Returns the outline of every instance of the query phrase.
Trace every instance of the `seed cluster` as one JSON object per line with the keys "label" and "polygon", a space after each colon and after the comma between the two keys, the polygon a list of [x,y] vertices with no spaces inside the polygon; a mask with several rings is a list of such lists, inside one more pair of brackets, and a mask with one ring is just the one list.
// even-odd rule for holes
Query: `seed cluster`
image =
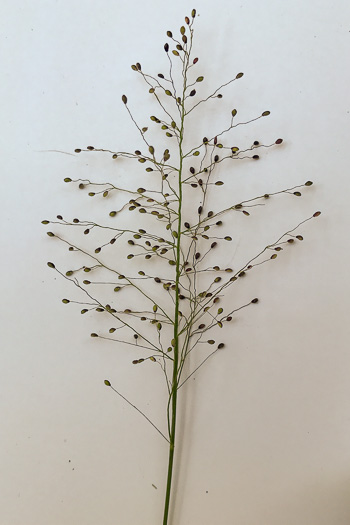
{"label": "seed cluster", "polygon": [[[140,134],[142,147],[128,151],[115,151],[93,146],[75,148],[75,153],[82,155],[108,154],[116,167],[127,158],[133,170],[145,170],[144,185],[130,189],[120,187],[111,182],[102,183],[84,179],[63,178],[65,183],[71,183],[90,197],[99,198],[106,211],[104,223],[79,218],[67,219],[60,215],[54,220],[43,220],[42,224],[55,226],[46,235],[67,246],[70,252],[78,252],[85,262],[82,266],[61,270],[51,261],[47,265],[73,284],[79,290],[81,301],[63,298],[62,303],[82,305],[81,314],[102,313],[114,322],[107,334],[96,329],[90,336],[132,348],[131,364],[156,363],[162,372],[169,395],[167,415],[168,419],[169,439],[155,427],[170,444],[174,443],[175,429],[172,417],[177,391],[215,352],[229,347],[221,331],[235,316],[238,311],[258,303],[258,298],[250,299],[240,306],[227,306],[228,301],[224,299],[227,289],[260,265],[275,259],[285,247],[304,239],[297,231],[302,224],[320,215],[318,211],[281,235],[273,242],[257,249],[256,254],[238,268],[222,267],[215,260],[225,243],[234,241],[223,220],[228,217],[230,228],[238,213],[248,218],[257,207],[269,202],[272,197],[287,195],[302,197],[301,189],[313,185],[312,181],[275,192],[269,191],[219,210],[209,209],[208,196],[212,191],[220,192],[225,183],[224,167],[238,161],[255,162],[262,158],[265,149],[283,145],[282,137],[266,144],[262,139],[239,145],[231,139],[236,127],[250,124],[271,114],[266,110],[246,121],[240,121],[237,108],[228,110],[227,126],[220,132],[211,133],[209,129],[202,139],[195,140],[190,148],[184,148],[187,118],[191,113],[201,115],[200,111],[209,100],[223,98],[222,90],[245,75],[240,72],[206,96],[201,94],[205,87],[205,77],[198,68],[199,58],[192,56],[195,8],[179,30],[178,36],[168,29],[164,48],[168,62],[168,70],[153,75],[146,73],[138,61],[130,67],[146,85],[149,96],[154,98],[158,106],[157,115],[149,115],[150,123],[138,123],[133,113],[134,100],[123,93],[121,100]],[[81,229],[81,242],[70,242],[61,232],[64,227]],[[187,369],[187,358],[196,348],[201,349],[194,369]],[[118,225],[119,216],[131,213],[127,228]],[[182,84],[174,81],[174,68],[181,70]],[[125,199],[121,205],[116,207],[114,197]],[[128,299],[128,292],[132,292],[140,300]],[[104,383],[119,394],[107,378]],[[203,346],[211,352],[202,358]],[[86,246],[84,239],[91,240],[92,245]],[[113,264],[105,262],[109,254]],[[191,203],[189,213],[185,205]],[[149,138],[154,132],[156,139]],[[105,292],[109,298],[106,304]]]}

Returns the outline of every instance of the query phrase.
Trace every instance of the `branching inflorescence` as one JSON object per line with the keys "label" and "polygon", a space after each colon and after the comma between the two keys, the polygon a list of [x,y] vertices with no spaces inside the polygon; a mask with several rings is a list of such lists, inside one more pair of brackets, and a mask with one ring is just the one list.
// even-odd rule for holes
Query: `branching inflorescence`
{"label": "branching inflorescence", "polygon": [[[279,138],[271,144],[263,144],[257,141],[243,149],[229,144],[229,132],[236,127],[249,124],[270,114],[265,110],[259,116],[243,122],[237,120],[237,109],[232,109],[227,127],[216,135],[206,137],[191,147],[185,146],[185,123],[211,99],[222,98],[220,90],[244,76],[241,72],[199,101],[195,87],[204,81],[204,77],[195,73],[198,61],[192,54],[196,10],[194,8],[176,38],[171,31],[166,31],[170,42],[163,45],[169,64],[168,73],[155,76],[145,73],[139,62],[131,66],[143,81],[159,106],[159,116],[151,115],[149,119],[159,127],[165,147],[152,146],[148,128],[139,125],[133,115],[124,94],[122,100],[144,143],[144,151],[115,151],[89,146],[74,152],[92,154],[99,152],[107,154],[117,163],[124,159],[144,165],[148,176],[144,187],[125,189],[110,182],[102,183],[89,180],[65,178],[65,182],[74,183],[91,197],[102,196],[109,203],[114,194],[125,196],[122,205],[109,211],[109,217],[104,225],[91,220],[66,220],[60,214],[55,221],[43,220],[43,224],[80,228],[83,239],[94,230],[100,243],[91,249],[85,243],[71,242],[55,231],[46,233],[69,247],[70,252],[78,252],[85,261],[80,267],[63,271],[50,261],[47,265],[75,285],[81,293],[82,301],[63,299],[63,303],[74,303],[82,305],[81,314],[94,311],[108,315],[113,324],[107,333],[92,332],[90,336],[134,347],[136,352],[132,361],[135,365],[148,361],[158,364],[163,375],[168,393],[167,404],[167,431],[162,431],[151,422],[148,417],[128,400],[106,378],[105,383],[146,418],[169,444],[169,459],[163,525],[168,524],[176,429],[177,401],[179,388],[214,354],[225,346],[220,337],[218,342],[215,335],[233,319],[236,312],[258,302],[257,297],[238,307],[226,310],[220,305],[221,298],[229,287],[257,266],[274,259],[285,246],[304,239],[297,231],[302,224],[320,215],[318,211],[261,249],[237,270],[210,264],[210,254],[223,242],[232,242],[231,236],[221,232],[225,215],[236,213],[250,216],[251,209],[264,203],[274,196],[285,194],[301,197],[301,187],[312,186],[311,181],[284,190],[261,194],[245,201],[238,202],[218,211],[208,209],[208,194],[212,186],[221,186],[225,183],[216,176],[220,165],[240,160],[257,162],[260,150],[280,145],[283,141]],[[128,212],[143,214],[142,228],[134,227],[124,228],[115,226],[115,218]],[[187,358],[197,346],[204,343],[212,350],[192,371],[186,367]],[[119,299],[132,290],[134,294],[133,304],[140,304],[139,308],[119,308]],[[121,244],[129,246],[129,253],[116,259]],[[188,209],[188,201],[194,202],[193,189],[196,189],[197,206]],[[176,70],[180,80],[175,79]]]}

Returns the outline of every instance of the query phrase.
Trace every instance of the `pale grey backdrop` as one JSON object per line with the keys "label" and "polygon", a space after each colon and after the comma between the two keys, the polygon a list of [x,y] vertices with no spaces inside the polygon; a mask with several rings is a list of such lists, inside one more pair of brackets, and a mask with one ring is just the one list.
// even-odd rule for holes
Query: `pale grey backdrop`
{"label": "pale grey backdrop", "polygon": [[[46,267],[46,261],[68,258],[47,236],[40,221],[60,213],[72,217],[87,207],[86,199],[63,183],[62,177],[97,172],[104,178],[115,174],[108,158],[72,156],[38,152],[49,149],[69,151],[90,144],[119,150],[139,141],[119,97],[126,92],[135,115],[148,116],[149,96],[129,66],[139,60],[146,71],[157,74],[167,64],[163,48],[166,30],[178,31],[184,16],[197,7],[196,48],[208,89],[243,70],[245,78],[226,90],[219,107],[229,112],[234,106],[247,118],[269,108],[272,116],[242,130],[237,137],[272,141],[280,136],[286,139],[283,148],[267,153],[259,164],[239,165],[233,175],[222,173],[228,181],[224,195],[234,194],[234,201],[311,180],[317,182],[302,199],[282,197],[257,216],[249,229],[237,232],[239,248],[250,254],[280,233],[320,208],[323,215],[303,228],[304,242],[287,251],[273,263],[265,265],[240,287],[233,302],[259,296],[260,306],[242,312],[224,335],[227,346],[182,390],[181,471],[176,483],[177,501],[174,525],[348,525],[350,517],[349,269],[348,161],[350,110],[349,79],[350,7],[346,0],[199,1],[193,6],[185,2],[98,0],[37,0],[2,2],[1,39],[1,222],[2,227],[0,415],[1,419],[0,525],[153,525],[161,522],[167,455],[166,444],[143,419],[102,384],[106,376],[164,429],[164,402],[155,371],[131,365],[132,353],[90,339],[89,333],[98,327],[99,319],[80,316],[78,310],[60,301],[73,290]],[[201,116],[200,128],[219,129],[227,120],[213,107]],[[236,265],[234,252],[223,261]],[[99,207],[89,201],[92,213]]]}

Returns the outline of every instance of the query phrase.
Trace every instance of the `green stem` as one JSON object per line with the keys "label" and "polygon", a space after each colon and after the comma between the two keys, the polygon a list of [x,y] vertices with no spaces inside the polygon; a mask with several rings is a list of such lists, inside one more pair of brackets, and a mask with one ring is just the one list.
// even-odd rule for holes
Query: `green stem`
{"label": "green stem", "polygon": [[178,234],[176,248],[176,265],[175,298],[174,341],[175,339],[174,352],[173,371],[171,397],[171,419],[169,456],[167,482],[166,495],[163,522],[163,525],[167,525],[168,519],[170,501],[175,445],[176,421],[177,398],[178,384],[179,349],[179,284],[181,272],[180,261],[181,229],[182,186],[181,180],[182,166],[182,149],[183,127],[183,122],[184,118],[182,117],[181,135],[180,142],[180,159],[179,182],[179,201]]}
{"label": "green stem", "polygon": [[171,421],[169,439],[170,443],[169,448],[169,454],[167,480],[166,493],[163,520],[163,525],[168,525],[172,480],[175,447],[176,425],[177,406],[179,355],[180,348],[179,339],[179,302],[181,267],[180,263],[181,257],[181,228],[182,206],[182,179],[183,161],[184,157],[182,149],[184,129],[185,111],[185,95],[187,84],[187,77],[188,57],[187,62],[184,68],[184,80],[181,107],[181,121],[179,147],[179,169],[178,182],[179,194],[177,239],[176,246],[176,269],[175,292],[175,306],[174,329],[174,341],[175,339],[173,364],[172,387],[170,395],[171,401]]}

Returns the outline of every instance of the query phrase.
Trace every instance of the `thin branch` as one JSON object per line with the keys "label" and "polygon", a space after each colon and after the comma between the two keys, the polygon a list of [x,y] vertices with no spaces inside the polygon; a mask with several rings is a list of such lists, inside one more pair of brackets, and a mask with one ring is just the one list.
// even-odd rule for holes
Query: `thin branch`
{"label": "thin branch", "polygon": [[124,400],[138,412],[148,421],[163,438],[169,443],[170,443],[169,439],[165,436],[151,420],[137,407],[133,404],[125,397],[110,384],[109,383],[110,388]]}

